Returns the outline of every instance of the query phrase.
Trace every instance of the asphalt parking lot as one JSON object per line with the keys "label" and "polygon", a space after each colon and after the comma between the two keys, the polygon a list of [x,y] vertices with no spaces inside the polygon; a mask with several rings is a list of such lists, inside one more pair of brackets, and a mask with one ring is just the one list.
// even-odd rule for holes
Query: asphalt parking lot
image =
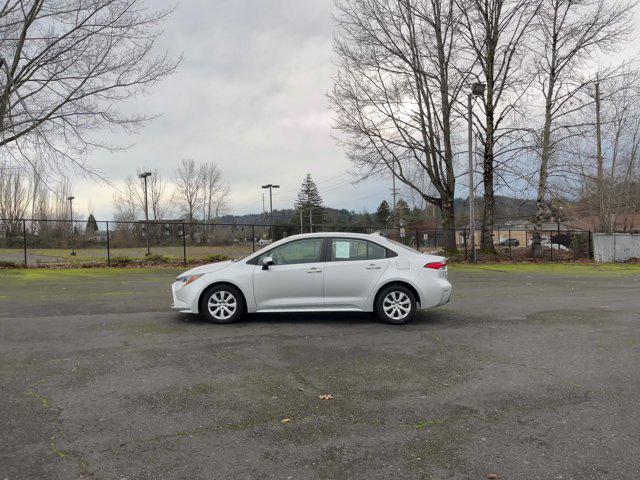
{"label": "asphalt parking lot", "polygon": [[637,479],[640,469],[640,268],[549,267],[454,267],[450,273],[455,293],[450,305],[423,314],[411,324],[399,327],[381,324],[371,314],[252,316],[240,324],[221,326],[171,312],[168,287],[175,270],[0,271],[0,386],[0,479],[316,479],[606,479]]}

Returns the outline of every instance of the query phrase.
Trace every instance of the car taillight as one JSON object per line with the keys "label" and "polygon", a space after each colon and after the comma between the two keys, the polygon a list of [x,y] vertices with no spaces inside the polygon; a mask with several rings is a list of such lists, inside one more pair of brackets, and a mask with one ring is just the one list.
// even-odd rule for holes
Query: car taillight
{"label": "car taillight", "polygon": [[424,268],[427,268],[437,270],[444,270],[447,266],[447,265],[446,261],[442,262],[431,262],[424,265]]}

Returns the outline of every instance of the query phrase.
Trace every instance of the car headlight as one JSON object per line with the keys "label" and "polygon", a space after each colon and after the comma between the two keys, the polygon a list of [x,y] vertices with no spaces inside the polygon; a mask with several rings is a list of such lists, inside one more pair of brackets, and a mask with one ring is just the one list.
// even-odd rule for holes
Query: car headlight
{"label": "car headlight", "polygon": [[197,275],[192,275],[182,276],[177,278],[178,281],[182,282],[182,287],[186,286],[203,276],[203,274],[195,274]]}

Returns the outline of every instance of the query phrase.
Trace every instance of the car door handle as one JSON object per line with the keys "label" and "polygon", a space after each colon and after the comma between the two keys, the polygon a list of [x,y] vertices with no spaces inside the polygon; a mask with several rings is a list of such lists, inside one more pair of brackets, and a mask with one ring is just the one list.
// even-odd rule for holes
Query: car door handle
{"label": "car door handle", "polygon": [[365,268],[370,270],[374,270],[381,269],[381,266],[369,265],[371,266],[365,267]]}
{"label": "car door handle", "polygon": [[312,269],[306,270],[306,273],[322,273],[322,270],[315,268],[310,268]]}

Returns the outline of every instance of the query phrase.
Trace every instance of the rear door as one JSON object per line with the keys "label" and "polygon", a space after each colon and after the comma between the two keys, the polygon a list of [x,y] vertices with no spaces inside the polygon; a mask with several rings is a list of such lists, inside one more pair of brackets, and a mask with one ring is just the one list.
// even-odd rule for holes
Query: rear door
{"label": "rear door", "polygon": [[337,237],[328,239],[327,263],[325,264],[324,281],[324,301],[325,307],[349,308],[361,308],[389,264],[389,260],[386,256],[386,249],[376,243],[361,239],[341,238]]}

